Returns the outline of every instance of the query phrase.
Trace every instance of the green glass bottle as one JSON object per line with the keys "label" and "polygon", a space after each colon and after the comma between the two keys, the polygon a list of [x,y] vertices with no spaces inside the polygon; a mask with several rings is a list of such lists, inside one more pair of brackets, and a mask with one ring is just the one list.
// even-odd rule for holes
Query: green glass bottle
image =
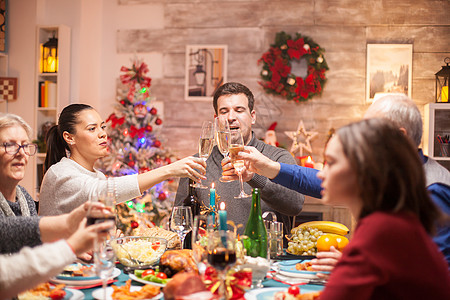
{"label": "green glass bottle", "polygon": [[260,191],[258,188],[254,188],[252,194],[252,205],[249,217],[243,234],[247,237],[243,239],[244,248],[247,250],[247,255],[253,257],[267,257],[267,233],[265,225],[262,216],[260,200]]}

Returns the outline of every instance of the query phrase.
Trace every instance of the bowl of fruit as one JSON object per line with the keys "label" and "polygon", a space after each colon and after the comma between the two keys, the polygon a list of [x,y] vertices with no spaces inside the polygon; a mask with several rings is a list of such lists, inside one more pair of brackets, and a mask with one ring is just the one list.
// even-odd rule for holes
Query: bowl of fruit
{"label": "bowl of fruit", "polygon": [[329,251],[330,247],[333,246],[340,251],[348,244],[348,239],[344,236],[349,233],[349,229],[344,225],[339,223],[328,221],[312,221],[310,222],[303,223],[291,230],[291,235],[286,237],[288,241],[288,246],[286,250],[288,254],[303,256],[307,257],[310,256],[314,256],[320,251]]}

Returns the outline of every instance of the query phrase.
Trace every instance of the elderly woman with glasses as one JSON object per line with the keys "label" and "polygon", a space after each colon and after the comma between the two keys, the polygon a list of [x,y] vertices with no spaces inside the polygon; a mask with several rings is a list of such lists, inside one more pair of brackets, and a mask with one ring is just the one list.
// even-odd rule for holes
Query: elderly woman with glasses
{"label": "elderly woman with glasses", "polygon": [[[28,240],[27,244],[31,246],[37,245],[41,243],[38,234],[36,237],[34,230],[39,222],[39,218],[29,218],[29,216],[37,216],[35,202],[30,195],[19,183],[24,177],[29,157],[34,155],[37,149],[37,145],[30,142],[31,132],[31,128],[21,117],[11,114],[0,113],[0,220],[0,231],[4,232],[4,226],[10,228],[13,224],[21,224],[21,226],[15,226],[21,239]],[[1,246],[0,252],[4,253],[17,251],[21,247],[11,244]],[[23,219],[14,219],[13,221],[11,217],[19,217]],[[17,245],[23,245],[21,241],[17,241]]]}

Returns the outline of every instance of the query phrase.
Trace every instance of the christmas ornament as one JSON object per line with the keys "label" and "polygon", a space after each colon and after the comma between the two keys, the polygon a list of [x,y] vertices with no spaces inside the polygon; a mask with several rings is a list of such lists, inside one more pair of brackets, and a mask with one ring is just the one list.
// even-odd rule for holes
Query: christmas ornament
{"label": "christmas ornament", "polygon": [[135,229],[139,227],[139,223],[135,221],[132,221],[130,224],[132,229]]}
{"label": "christmas ornament", "polygon": [[[287,99],[297,102],[305,101],[321,93],[326,80],[325,73],[329,68],[324,57],[325,50],[322,48],[309,37],[296,33],[294,38],[284,32],[280,32],[276,34],[275,43],[271,45],[270,49],[262,55],[258,62],[263,64],[260,75],[263,80],[259,83],[267,93],[281,95]],[[292,62],[299,62],[304,58],[307,64],[307,76],[304,78],[292,73]]]}
{"label": "christmas ornament", "polygon": [[140,118],[144,118],[146,116],[147,112],[147,107],[142,104],[138,104],[134,106],[134,112],[136,116],[136,117]]}
{"label": "christmas ornament", "polygon": [[158,196],[158,200],[162,201],[166,200],[167,197],[165,193],[163,192],[161,192]]}
{"label": "christmas ornament", "polygon": [[285,133],[289,138],[293,140],[292,147],[291,145],[290,152],[294,154],[299,151],[300,155],[298,156],[303,156],[303,149],[304,149],[312,154],[312,150],[310,142],[312,138],[314,138],[318,133],[319,132],[307,131],[306,131],[303,123],[303,119],[298,123],[297,131],[285,131]]}
{"label": "christmas ornament", "polygon": [[151,116],[152,115],[156,115],[157,114],[157,110],[154,106],[150,111]]}
{"label": "christmas ornament", "polygon": [[155,124],[157,125],[161,125],[162,124],[162,120],[158,118],[157,120],[156,118]]}

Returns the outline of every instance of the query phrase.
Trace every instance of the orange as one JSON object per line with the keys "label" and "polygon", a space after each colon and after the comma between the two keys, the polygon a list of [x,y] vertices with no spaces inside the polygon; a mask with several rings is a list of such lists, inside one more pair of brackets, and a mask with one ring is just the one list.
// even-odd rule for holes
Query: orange
{"label": "orange", "polygon": [[329,251],[331,246],[334,246],[337,250],[338,246],[338,243],[335,236],[327,234],[324,234],[318,238],[317,243],[317,250],[320,251]]}
{"label": "orange", "polygon": [[338,244],[338,245],[337,249],[341,251],[346,247],[349,242],[348,238],[347,238],[344,236],[336,236],[335,238]]}

